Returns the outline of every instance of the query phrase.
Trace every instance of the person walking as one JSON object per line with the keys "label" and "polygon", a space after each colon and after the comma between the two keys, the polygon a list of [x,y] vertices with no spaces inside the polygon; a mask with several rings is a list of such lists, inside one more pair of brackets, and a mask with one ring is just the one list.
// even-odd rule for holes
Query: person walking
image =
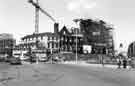
{"label": "person walking", "polygon": [[123,60],[123,68],[126,69],[127,67],[127,59],[125,57]]}
{"label": "person walking", "polygon": [[118,69],[122,68],[121,67],[121,65],[122,63],[120,58],[118,58],[117,61]]}
{"label": "person walking", "polygon": [[130,56],[128,59],[128,63],[130,70],[132,67],[132,60]]}
{"label": "person walking", "polygon": [[134,56],[131,60],[131,68],[133,68],[134,70],[135,66],[135,59]]}

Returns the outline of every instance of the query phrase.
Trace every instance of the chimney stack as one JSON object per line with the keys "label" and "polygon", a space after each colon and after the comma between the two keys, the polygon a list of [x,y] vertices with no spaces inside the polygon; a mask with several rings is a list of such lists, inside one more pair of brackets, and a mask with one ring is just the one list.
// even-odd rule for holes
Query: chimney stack
{"label": "chimney stack", "polygon": [[59,30],[59,24],[58,23],[54,23],[54,33],[58,34]]}

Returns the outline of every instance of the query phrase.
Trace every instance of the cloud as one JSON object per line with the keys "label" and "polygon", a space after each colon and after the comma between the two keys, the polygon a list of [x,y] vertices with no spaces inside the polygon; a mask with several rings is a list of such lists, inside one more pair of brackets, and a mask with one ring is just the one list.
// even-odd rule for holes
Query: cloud
{"label": "cloud", "polygon": [[86,11],[88,11],[96,6],[98,4],[94,1],[90,0],[74,0],[70,2],[69,2],[67,6],[67,8],[70,12],[71,11],[79,13]]}

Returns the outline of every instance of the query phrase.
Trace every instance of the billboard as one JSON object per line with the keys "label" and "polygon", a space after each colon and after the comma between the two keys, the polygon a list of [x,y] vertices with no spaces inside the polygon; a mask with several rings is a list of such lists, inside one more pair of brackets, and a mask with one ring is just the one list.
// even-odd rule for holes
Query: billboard
{"label": "billboard", "polygon": [[83,45],[83,52],[86,53],[91,53],[92,49],[92,46],[90,45]]}

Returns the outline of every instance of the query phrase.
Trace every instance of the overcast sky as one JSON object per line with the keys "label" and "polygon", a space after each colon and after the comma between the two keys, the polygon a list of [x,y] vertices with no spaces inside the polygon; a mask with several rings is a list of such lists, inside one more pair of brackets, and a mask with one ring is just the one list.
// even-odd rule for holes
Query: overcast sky
{"label": "overcast sky", "polygon": [[[135,34],[134,36],[135,30],[135,10],[134,12],[135,4],[135,0],[39,0],[41,7],[43,8],[53,16],[60,24],[60,28],[64,25],[69,26],[67,27],[75,26],[74,22],[72,20],[76,18],[91,18],[98,19],[96,18],[102,19],[111,24],[115,27],[115,37],[116,45],[117,49],[119,45],[121,43],[123,43],[125,48],[127,48],[128,44],[133,41],[135,40]],[[27,34],[30,34],[34,32],[34,12],[35,10],[33,6],[26,1],[28,0],[0,0],[0,33],[12,33],[17,40],[21,37]],[[40,14],[40,19],[39,24],[40,22],[39,28],[39,32],[53,32],[53,21],[51,21],[48,17],[41,13]]]}

